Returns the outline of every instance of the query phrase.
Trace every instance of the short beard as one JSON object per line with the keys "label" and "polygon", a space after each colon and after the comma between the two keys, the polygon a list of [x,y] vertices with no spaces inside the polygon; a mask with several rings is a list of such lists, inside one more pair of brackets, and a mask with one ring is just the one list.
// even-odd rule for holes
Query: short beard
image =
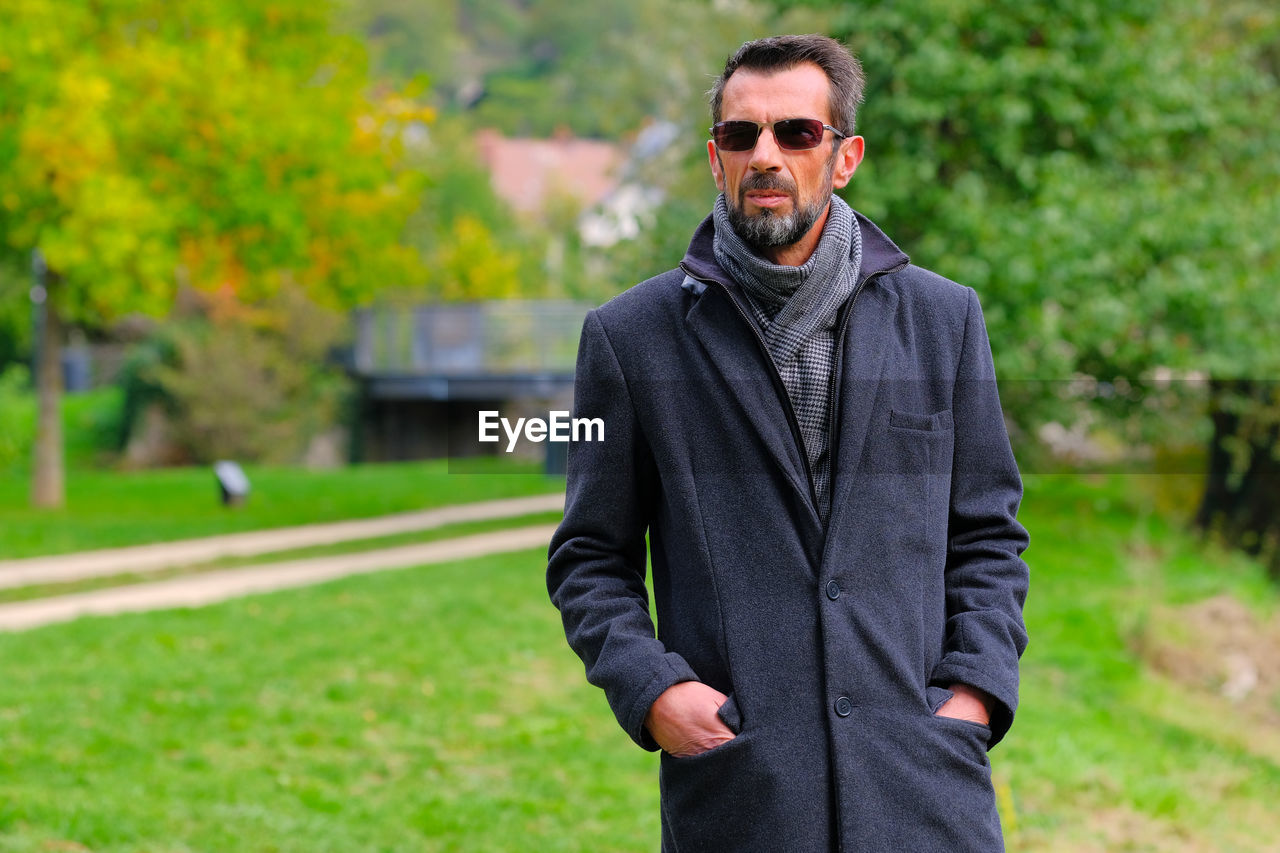
{"label": "short beard", "polygon": [[791,212],[781,216],[770,208],[762,208],[755,216],[745,213],[745,193],[752,190],[772,189],[789,193],[793,199],[799,199],[796,183],[770,172],[748,173],[738,189],[737,200],[726,197],[728,219],[736,234],[751,247],[759,249],[793,245],[805,236],[825,211],[833,190],[832,179],[835,159],[833,155],[828,161],[824,191],[805,205],[795,204]]}

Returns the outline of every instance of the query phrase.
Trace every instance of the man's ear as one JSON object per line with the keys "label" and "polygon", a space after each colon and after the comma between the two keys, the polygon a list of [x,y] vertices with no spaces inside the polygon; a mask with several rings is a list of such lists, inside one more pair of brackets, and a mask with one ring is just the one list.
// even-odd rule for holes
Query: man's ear
{"label": "man's ear", "polygon": [[865,142],[862,136],[851,136],[841,141],[836,154],[836,159],[832,175],[832,181],[834,188],[843,188],[848,184],[863,158],[865,150]]}
{"label": "man's ear", "polygon": [[724,191],[724,177],[723,168],[716,149],[714,141],[708,139],[707,146],[710,167],[717,189],[722,192]]}

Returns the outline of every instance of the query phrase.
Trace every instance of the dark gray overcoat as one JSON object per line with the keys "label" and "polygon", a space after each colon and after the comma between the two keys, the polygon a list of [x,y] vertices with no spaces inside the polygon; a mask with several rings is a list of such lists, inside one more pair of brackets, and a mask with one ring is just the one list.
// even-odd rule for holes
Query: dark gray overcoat
{"label": "dark gray overcoat", "polygon": [[[676,681],[701,680],[731,697],[719,714],[738,736],[692,759],[662,755],[660,775],[663,851],[994,851],[1003,847],[986,752],[1007,733],[1017,703],[1018,661],[1027,641],[1021,611],[1028,584],[1025,531],[1015,519],[1022,488],[1004,427],[985,327],[975,292],[915,266],[872,222],[859,215],[865,250],[858,289],[844,308],[834,400],[832,509],[825,525],[819,515],[794,415],[740,290],[713,261],[711,220],[702,223],[680,268],[635,286],[586,316],[577,363],[574,415],[604,419],[605,440],[570,445],[565,517],[550,546],[547,586],[590,681],[602,688],[621,726],[645,749],[657,748],[642,722],[653,700]],[[990,728],[933,715],[959,681],[993,695],[997,704]],[[646,587],[646,531],[651,549],[656,637]]]}

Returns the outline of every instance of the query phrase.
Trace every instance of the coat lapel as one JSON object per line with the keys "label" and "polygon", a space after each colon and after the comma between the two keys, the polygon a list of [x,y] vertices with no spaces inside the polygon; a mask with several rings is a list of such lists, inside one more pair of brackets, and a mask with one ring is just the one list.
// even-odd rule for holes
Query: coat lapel
{"label": "coat lapel", "polygon": [[841,513],[858,474],[864,445],[883,385],[880,380],[883,373],[899,297],[893,290],[868,283],[850,309],[849,325],[844,342],[842,373],[839,386],[837,436],[834,445],[832,504],[829,520],[831,525],[839,524]]}
{"label": "coat lapel", "polygon": [[740,312],[722,286],[714,285],[706,288],[686,317],[686,324],[702,344],[729,391],[733,395],[770,454],[816,516],[810,495],[810,488],[798,446],[792,435],[787,415],[771,376],[770,367]]}

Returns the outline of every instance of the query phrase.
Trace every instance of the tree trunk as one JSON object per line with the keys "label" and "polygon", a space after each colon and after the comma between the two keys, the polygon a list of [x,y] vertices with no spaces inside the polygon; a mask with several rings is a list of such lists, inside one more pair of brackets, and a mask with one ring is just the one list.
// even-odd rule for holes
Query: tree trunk
{"label": "tree trunk", "polygon": [[1216,526],[1220,526],[1225,518],[1234,517],[1238,495],[1232,484],[1234,472],[1233,456],[1228,447],[1233,437],[1241,431],[1240,416],[1227,404],[1227,396],[1234,384],[1221,380],[1209,380],[1209,412],[1213,430],[1210,440],[1207,475],[1200,505],[1195,518],[1195,525],[1206,532]]}
{"label": "tree trunk", "polygon": [[57,282],[57,275],[51,272],[47,276],[41,335],[38,344],[39,360],[36,377],[38,405],[32,484],[32,505],[43,508],[59,508],[65,504],[65,487],[61,409],[61,400],[63,389],[62,366],[62,340],[63,330],[54,299]]}
{"label": "tree trunk", "polygon": [[1228,544],[1260,557],[1266,562],[1273,577],[1280,581],[1280,411],[1277,407],[1277,393],[1280,389],[1275,382],[1240,380],[1210,380],[1210,411],[1213,427],[1209,456],[1209,469],[1201,502],[1196,518],[1197,526],[1220,537]]}

